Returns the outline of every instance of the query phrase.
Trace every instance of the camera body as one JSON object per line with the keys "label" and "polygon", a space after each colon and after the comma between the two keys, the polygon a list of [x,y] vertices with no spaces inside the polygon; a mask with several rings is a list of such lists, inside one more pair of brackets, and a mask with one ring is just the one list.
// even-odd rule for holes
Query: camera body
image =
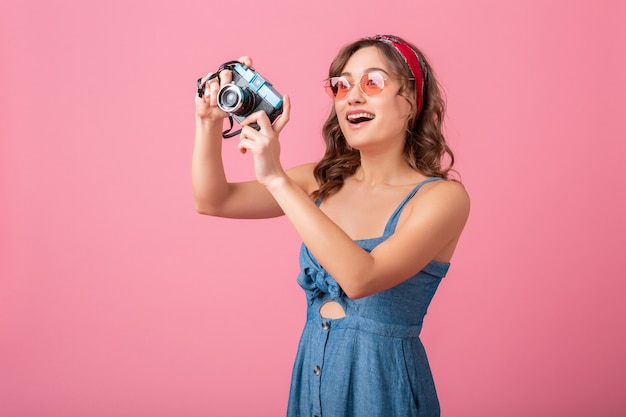
{"label": "camera body", "polygon": [[275,90],[269,82],[258,73],[244,64],[238,63],[232,67],[232,82],[221,87],[218,93],[217,99],[217,103],[219,107],[239,123],[240,123],[249,115],[260,110],[264,110],[272,123],[282,112],[282,95]]}

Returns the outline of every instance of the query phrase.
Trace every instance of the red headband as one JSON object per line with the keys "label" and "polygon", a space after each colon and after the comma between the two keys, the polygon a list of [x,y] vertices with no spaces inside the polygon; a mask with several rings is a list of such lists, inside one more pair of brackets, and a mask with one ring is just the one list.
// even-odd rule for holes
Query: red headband
{"label": "red headband", "polygon": [[392,46],[400,53],[408,65],[415,80],[416,89],[417,109],[418,113],[422,110],[425,72],[425,66],[422,59],[410,45],[400,38],[392,35],[375,35],[377,36],[365,38],[383,42]]}

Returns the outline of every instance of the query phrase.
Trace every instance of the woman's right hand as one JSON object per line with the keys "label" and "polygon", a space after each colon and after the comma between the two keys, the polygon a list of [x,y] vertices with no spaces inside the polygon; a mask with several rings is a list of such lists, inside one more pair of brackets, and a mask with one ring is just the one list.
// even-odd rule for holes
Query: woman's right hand
{"label": "woman's right hand", "polygon": [[[195,99],[196,109],[196,117],[203,120],[220,121],[229,115],[217,106],[217,97],[220,86],[222,86],[232,82],[232,72],[229,70],[224,70],[220,72],[219,76],[208,81],[206,81],[213,73],[208,74],[202,79],[205,84],[205,92],[202,98],[197,93]],[[237,60],[251,68],[253,61],[249,56],[244,56]]]}

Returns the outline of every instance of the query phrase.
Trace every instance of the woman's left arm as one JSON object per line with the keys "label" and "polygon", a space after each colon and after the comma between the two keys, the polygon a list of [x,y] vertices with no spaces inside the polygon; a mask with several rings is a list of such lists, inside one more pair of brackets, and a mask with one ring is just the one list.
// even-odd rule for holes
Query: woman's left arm
{"label": "woman's left arm", "polygon": [[369,253],[356,244],[346,233],[327,217],[290,178],[281,176],[272,180],[267,187],[283,210],[310,251],[342,288],[350,298],[361,298],[390,288],[409,278],[422,269],[449,245],[454,244],[462,232],[469,214],[469,199],[462,185],[451,181],[436,181],[423,188],[410,210],[406,219],[394,234]]}
{"label": "woman's left arm", "polygon": [[[278,136],[284,124],[279,117],[273,128],[266,116],[256,112],[243,122],[244,126],[255,121],[261,128],[257,131],[247,126],[242,131],[239,147],[242,152],[249,151],[253,154],[257,179],[266,186],[286,215],[309,250],[339,284],[348,297],[356,299],[388,289],[404,281],[419,271],[447,247],[455,242],[463,230],[469,214],[469,199],[463,185],[450,181],[438,181],[430,183],[421,190],[419,196],[411,206],[406,219],[395,233],[369,253],[359,246],[339,227],[318,208],[305,191],[286,175],[279,161],[280,150]],[[283,115],[288,121],[290,106],[289,99],[285,97]]]}

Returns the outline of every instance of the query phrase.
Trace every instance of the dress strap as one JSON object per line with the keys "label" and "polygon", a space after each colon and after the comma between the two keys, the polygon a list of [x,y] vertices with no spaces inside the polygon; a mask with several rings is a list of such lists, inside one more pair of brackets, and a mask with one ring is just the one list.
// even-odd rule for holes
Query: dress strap
{"label": "dress strap", "polygon": [[391,216],[386,225],[384,232],[384,236],[387,237],[395,232],[397,222],[403,209],[407,203],[417,192],[422,186],[432,181],[443,180],[439,177],[429,177],[415,186],[413,189],[404,199],[399,205]]}

